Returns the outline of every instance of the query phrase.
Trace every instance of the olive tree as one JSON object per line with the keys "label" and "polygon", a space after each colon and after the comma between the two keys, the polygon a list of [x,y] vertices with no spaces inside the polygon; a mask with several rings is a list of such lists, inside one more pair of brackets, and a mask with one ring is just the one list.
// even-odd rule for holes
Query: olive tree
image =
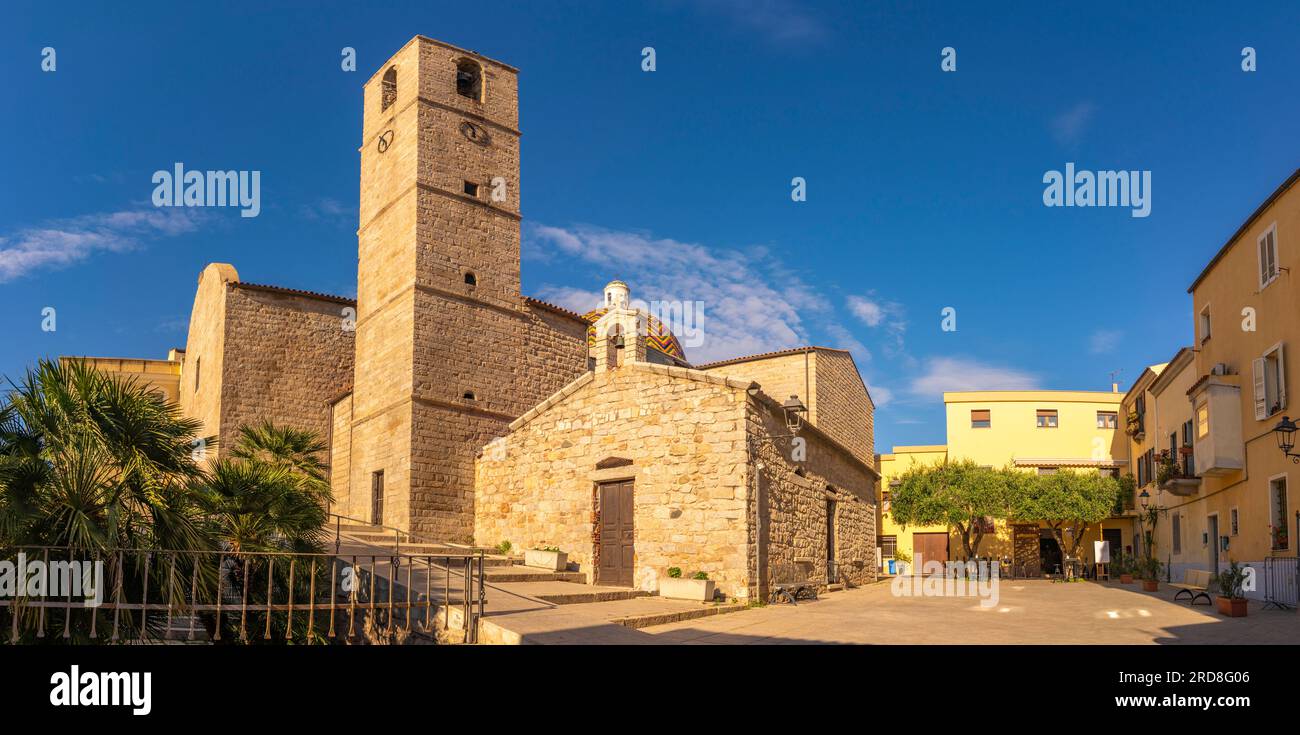
{"label": "olive tree", "polygon": [[989,520],[1007,518],[1015,504],[1015,497],[1023,485],[1023,479],[1013,470],[983,467],[967,460],[928,466],[914,466],[905,472],[891,494],[891,516],[898,525],[942,525],[957,529],[967,558],[975,558],[987,530]]}

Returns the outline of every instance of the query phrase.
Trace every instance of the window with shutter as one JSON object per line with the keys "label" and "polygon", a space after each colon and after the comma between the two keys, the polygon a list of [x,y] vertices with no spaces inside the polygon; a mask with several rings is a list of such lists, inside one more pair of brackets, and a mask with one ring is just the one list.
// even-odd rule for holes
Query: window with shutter
{"label": "window with shutter", "polygon": [[1267,404],[1265,366],[1264,358],[1255,358],[1252,362],[1253,384],[1254,414],[1256,420],[1263,420],[1267,418]]}
{"label": "window with shutter", "polygon": [[1258,243],[1260,282],[1261,289],[1269,284],[1279,276],[1276,232],[1276,223],[1259,236]]}

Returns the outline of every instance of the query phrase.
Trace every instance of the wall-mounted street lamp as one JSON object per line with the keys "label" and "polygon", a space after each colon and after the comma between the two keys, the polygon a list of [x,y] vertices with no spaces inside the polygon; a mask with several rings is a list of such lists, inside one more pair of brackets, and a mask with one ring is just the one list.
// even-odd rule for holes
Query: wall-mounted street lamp
{"label": "wall-mounted street lamp", "polygon": [[782,404],[782,408],[785,414],[785,420],[787,429],[791,436],[797,434],[802,425],[803,415],[807,413],[807,408],[799,399],[796,395],[791,395],[789,399]]}
{"label": "wall-mounted street lamp", "polygon": [[1139,495],[1139,501],[1142,508],[1144,512],[1147,511],[1150,499],[1150,495],[1148,491],[1144,488]]}
{"label": "wall-mounted street lamp", "polygon": [[1276,435],[1279,447],[1283,452],[1285,456],[1291,458],[1292,462],[1300,464],[1300,454],[1291,453],[1295,446],[1294,437],[1298,425],[1287,416],[1283,416],[1281,420],[1273,430]]}

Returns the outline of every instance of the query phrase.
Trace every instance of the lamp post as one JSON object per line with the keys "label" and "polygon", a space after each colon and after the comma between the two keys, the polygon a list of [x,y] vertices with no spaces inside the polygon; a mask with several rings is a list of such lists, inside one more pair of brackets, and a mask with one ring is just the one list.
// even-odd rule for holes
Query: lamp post
{"label": "lamp post", "polygon": [[1284,415],[1279,423],[1274,427],[1273,431],[1276,435],[1279,448],[1285,456],[1290,458],[1292,462],[1300,464],[1300,454],[1296,454],[1291,451],[1295,446],[1294,438],[1297,428],[1297,424],[1288,417]]}

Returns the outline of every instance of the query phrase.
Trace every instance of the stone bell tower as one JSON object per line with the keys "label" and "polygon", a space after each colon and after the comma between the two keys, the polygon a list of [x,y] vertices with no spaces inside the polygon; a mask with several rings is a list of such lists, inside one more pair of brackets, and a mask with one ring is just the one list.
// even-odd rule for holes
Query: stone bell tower
{"label": "stone bell tower", "polygon": [[474,457],[477,449],[505,432],[505,424],[534,405],[516,387],[528,316],[520,291],[520,222],[517,70],[472,52],[418,35],[386,62],[365,85],[358,240],[358,305],[351,433],[349,493],[367,499],[370,520],[448,541],[469,542],[472,538]]}

